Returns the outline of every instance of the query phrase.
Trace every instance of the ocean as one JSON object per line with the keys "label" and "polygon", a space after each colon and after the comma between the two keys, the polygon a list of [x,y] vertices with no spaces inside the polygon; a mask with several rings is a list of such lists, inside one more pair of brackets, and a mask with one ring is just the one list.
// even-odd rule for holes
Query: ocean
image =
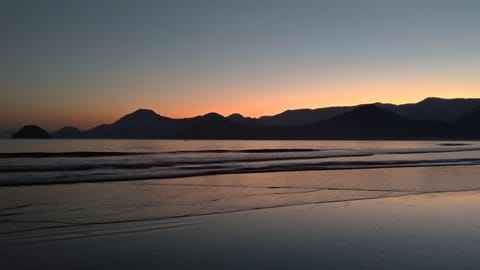
{"label": "ocean", "polygon": [[480,164],[480,142],[469,141],[278,141],[221,140],[0,140],[0,185],[50,184],[63,183],[110,181],[176,178],[190,176],[233,174],[263,172],[324,170],[434,166],[471,165]]}
{"label": "ocean", "polygon": [[0,140],[0,247],[1,269],[320,269],[479,269],[480,221],[478,210],[480,203],[480,141],[309,141],[124,140]]}

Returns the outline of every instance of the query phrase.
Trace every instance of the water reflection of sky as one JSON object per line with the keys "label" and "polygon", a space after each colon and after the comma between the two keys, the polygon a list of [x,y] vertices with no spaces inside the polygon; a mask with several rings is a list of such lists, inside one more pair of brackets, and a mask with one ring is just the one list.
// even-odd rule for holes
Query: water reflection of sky
{"label": "water reflection of sky", "polygon": [[[476,214],[480,199],[478,192],[461,192],[463,193],[434,194],[383,199],[295,207],[244,213],[213,218],[212,224],[204,225],[199,228],[185,230],[198,232],[201,236],[188,235],[203,244],[204,249],[211,248],[209,252],[196,253],[191,247],[179,245],[175,247],[192,257],[192,262],[212,260],[212,265],[226,266],[231,264],[234,269],[268,266],[277,269],[464,269],[473,269],[480,266],[477,252],[480,245],[480,217]],[[216,255],[212,259],[211,253]]]}
{"label": "water reflection of sky", "polygon": [[9,258],[9,262],[36,267],[40,265],[60,268],[70,266],[93,269],[119,268],[134,264],[143,268],[186,269],[210,269],[214,268],[247,269],[460,269],[464,266],[473,270],[480,266],[477,254],[480,244],[480,217],[477,212],[480,199],[478,178],[480,166],[453,166],[449,167],[432,167],[275,173],[210,176],[179,179],[63,185],[8,187],[0,188],[1,239],[0,250]]}

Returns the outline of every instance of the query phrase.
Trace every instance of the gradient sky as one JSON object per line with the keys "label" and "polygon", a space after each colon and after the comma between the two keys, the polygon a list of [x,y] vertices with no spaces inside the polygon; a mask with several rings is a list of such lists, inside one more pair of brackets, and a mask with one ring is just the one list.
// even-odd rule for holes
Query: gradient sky
{"label": "gradient sky", "polygon": [[175,117],[193,116],[213,111],[226,115],[236,112],[249,116],[275,114],[287,109],[365,103],[378,101],[394,103],[416,102],[428,96],[451,97],[480,97],[480,1],[407,0],[389,1],[336,0],[326,1],[277,0],[273,1],[225,0],[160,1],[42,0],[0,0],[0,129],[14,128],[33,123],[52,130],[71,124],[86,130],[100,123],[108,123],[138,108],[150,108],[163,115]]}

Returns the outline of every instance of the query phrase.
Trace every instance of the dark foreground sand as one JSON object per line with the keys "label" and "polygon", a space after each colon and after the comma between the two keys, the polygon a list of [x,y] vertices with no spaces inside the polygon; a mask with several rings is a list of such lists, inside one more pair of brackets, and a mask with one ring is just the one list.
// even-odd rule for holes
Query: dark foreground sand
{"label": "dark foreground sand", "polygon": [[480,269],[480,229],[480,166],[417,168],[281,173],[200,177],[170,180],[0,188],[0,235],[1,269]]}

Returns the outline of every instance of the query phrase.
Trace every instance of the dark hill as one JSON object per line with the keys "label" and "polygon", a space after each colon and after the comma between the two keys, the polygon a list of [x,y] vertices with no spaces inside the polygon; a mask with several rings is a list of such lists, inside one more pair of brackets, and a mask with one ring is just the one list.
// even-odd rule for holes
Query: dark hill
{"label": "dark hill", "polygon": [[188,122],[188,126],[174,134],[174,138],[195,139],[243,139],[256,136],[250,133],[250,126],[235,122],[216,113],[210,113],[205,115],[183,120]]}
{"label": "dark hill", "polygon": [[480,106],[480,99],[464,99],[460,98],[454,99],[447,99],[431,97],[423,100],[417,103],[397,105],[389,104],[379,104],[380,107],[390,110],[405,117],[417,120],[430,120],[448,122],[450,123],[455,121],[474,108]]}
{"label": "dark hill", "polygon": [[153,110],[140,109],[122,117],[113,123],[100,125],[86,132],[86,137],[95,138],[168,138],[172,133],[176,126],[176,121],[170,118],[164,117],[157,114]]}
{"label": "dark hill", "polygon": [[412,120],[373,104],[361,106],[354,110],[318,123],[310,127],[312,131],[312,135],[317,138],[340,139],[429,139],[450,138],[462,135],[452,129],[448,124],[432,121],[424,121]]}
{"label": "dark hill", "polygon": [[333,107],[314,109],[306,109],[288,110],[276,115],[270,116],[263,116],[258,119],[259,124],[266,126],[296,126],[308,124],[312,124],[316,122],[322,121],[333,117],[347,112],[353,110],[357,106],[353,106],[349,107]]}
{"label": "dark hill", "polygon": [[210,112],[202,116],[198,116],[194,118],[193,119],[199,123],[206,122],[224,121],[226,121],[226,118],[219,114],[214,112]]}
{"label": "dark hill", "polygon": [[241,124],[254,125],[258,125],[259,123],[259,121],[257,119],[249,117],[245,117],[242,115],[238,113],[235,113],[228,116],[227,119],[233,122],[234,123]]}
{"label": "dark hill", "polygon": [[[398,105],[383,103],[374,103],[379,107],[398,114],[404,117],[415,120],[429,120],[447,122],[452,123],[474,108],[480,105],[480,99],[466,99],[460,98],[452,99],[448,99],[429,97],[417,103],[405,104]],[[300,125],[311,124],[331,118],[353,110],[359,106],[348,106],[346,107],[331,107],[315,109],[306,109],[288,110],[276,115],[270,116],[263,116],[258,119],[259,124],[267,126],[296,126]]]}
{"label": "dark hill", "polygon": [[402,123],[409,122],[409,120],[397,114],[381,108],[374,104],[369,104],[365,105],[362,105],[355,109],[340,115],[333,117],[323,122],[326,123],[341,123],[355,126],[368,127],[389,126],[393,123]]}
{"label": "dark hill", "polygon": [[[334,107],[311,110],[309,109],[289,110],[277,115],[254,118],[245,117],[239,114],[233,114],[225,118],[216,112],[190,118],[174,119],[162,116],[151,110],[141,109],[135,111],[122,117],[110,124],[102,124],[90,130],[83,132],[71,127],[64,128],[54,133],[56,138],[111,138],[140,139],[145,138],[180,139],[480,139],[480,132],[478,127],[480,111],[480,99],[450,99],[428,98],[418,103],[398,105],[379,103],[346,107]],[[45,136],[45,133],[30,130],[31,135],[23,135],[27,131],[23,131],[15,136],[28,136],[32,137]]]}
{"label": "dark hill", "polygon": [[57,131],[52,134],[53,137],[56,138],[80,138],[84,137],[84,135],[81,130],[77,129],[79,128],[74,127],[66,126],[68,127],[64,127]]}
{"label": "dark hill", "polygon": [[25,139],[44,139],[51,138],[51,136],[48,132],[36,125],[26,125],[12,135],[12,138]]}
{"label": "dark hill", "polygon": [[478,106],[467,113],[462,117],[456,121],[459,125],[460,124],[468,126],[479,126],[480,124],[480,106]]}
{"label": "dark hill", "polygon": [[480,135],[480,106],[478,106],[467,113],[462,117],[455,122],[455,124],[465,129],[473,131],[476,135]]}
{"label": "dark hill", "polygon": [[238,137],[245,131],[239,126],[244,126],[228,119],[217,113],[209,113],[204,115],[191,118],[177,119],[173,119],[161,116],[150,110],[141,109],[134,112],[123,117],[111,124],[106,124],[98,126],[91,130],[86,132],[87,137],[94,138],[162,138],[173,139],[177,138],[192,139],[234,138]]}
{"label": "dark hill", "polygon": [[122,117],[113,123],[116,125],[121,126],[127,126],[132,127],[137,126],[141,126],[145,125],[158,123],[160,121],[167,121],[171,119],[166,117],[161,116],[153,111],[154,110],[144,109],[139,109],[135,111]]}

